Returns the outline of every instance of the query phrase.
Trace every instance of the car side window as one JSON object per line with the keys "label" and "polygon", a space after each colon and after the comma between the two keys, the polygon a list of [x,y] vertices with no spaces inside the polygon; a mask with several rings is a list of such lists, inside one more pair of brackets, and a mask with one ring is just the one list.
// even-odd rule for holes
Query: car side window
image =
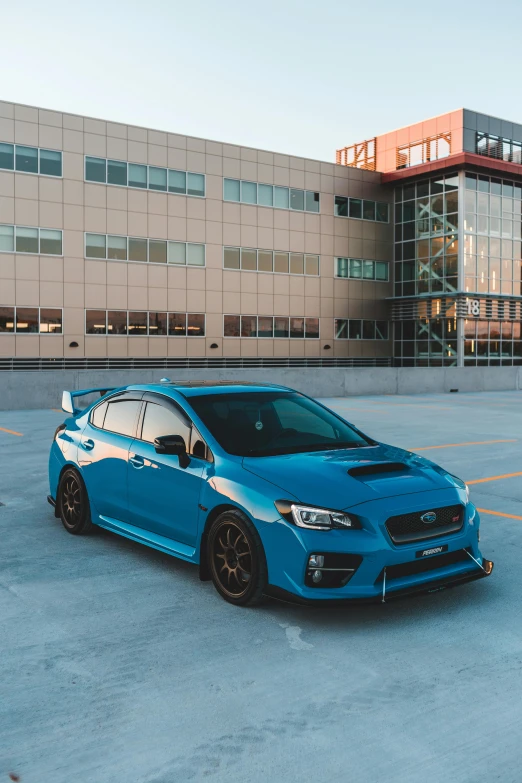
{"label": "car side window", "polygon": [[210,450],[203,439],[196,427],[193,424],[191,435],[190,454],[195,457],[203,459],[207,461],[213,461],[213,457]]}
{"label": "car side window", "polygon": [[188,451],[190,444],[190,438],[191,428],[186,422],[171,409],[155,403],[147,402],[142,428],[141,439],[150,443],[154,443],[155,438],[167,435],[179,435],[183,437]]}
{"label": "car side window", "polygon": [[136,417],[141,405],[141,400],[121,400],[108,403],[103,425],[103,429],[126,436],[132,437],[134,434],[134,428]]}
{"label": "car side window", "polygon": [[91,417],[91,424],[96,427],[102,429],[104,424],[104,421],[108,405],[108,403],[106,402],[97,406],[93,411]]}

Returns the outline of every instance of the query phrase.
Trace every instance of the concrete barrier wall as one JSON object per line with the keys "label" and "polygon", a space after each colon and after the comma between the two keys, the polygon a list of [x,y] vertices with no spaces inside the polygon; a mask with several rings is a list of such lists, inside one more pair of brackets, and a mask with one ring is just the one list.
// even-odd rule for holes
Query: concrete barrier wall
{"label": "concrete barrier wall", "polygon": [[315,397],[339,397],[355,395],[435,393],[448,392],[452,389],[469,391],[522,390],[522,367],[485,367],[472,368],[297,368],[222,369],[218,370],[201,369],[108,371],[78,370],[31,372],[0,372],[0,410],[51,408],[60,408],[62,391],[98,387],[110,387],[138,383],[158,382],[164,375],[174,380],[235,380],[269,382],[291,387]]}

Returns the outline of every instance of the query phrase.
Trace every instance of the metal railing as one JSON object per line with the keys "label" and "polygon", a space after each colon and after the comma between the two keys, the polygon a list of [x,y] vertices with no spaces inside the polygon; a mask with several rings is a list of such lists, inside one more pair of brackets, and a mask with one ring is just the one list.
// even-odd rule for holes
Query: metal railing
{"label": "metal railing", "polygon": [[272,357],[155,357],[124,358],[112,357],[62,357],[52,358],[0,357],[0,371],[41,371],[64,370],[127,370],[160,369],[215,369],[292,368],[347,368],[370,367],[390,367],[392,362],[392,358],[346,358],[290,357],[286,358]]}

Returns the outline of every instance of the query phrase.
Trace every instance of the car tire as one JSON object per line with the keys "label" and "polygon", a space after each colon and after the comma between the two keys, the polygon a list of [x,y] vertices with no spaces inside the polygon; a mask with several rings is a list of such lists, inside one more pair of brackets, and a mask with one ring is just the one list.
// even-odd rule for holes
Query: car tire
{"label": "car tire", "polygon": [[93,527],[91,519],[90,508],[86,487],[79,473],[75,469],[71,468],[64,471],[59,483],[57,499],[59,515],[63,525],[68,532],[74,535],[82,535],[90,533]]}
{"label": "car tire", "polygon": [[255,606],[261,604],[268,579],[266,559],[262,543],[258,533],[251,521],[239,510],[230,510],[222,513],[214,520],[209,531],[207,541],[207,562],[212,580],[217,591],[227,601],[238,606]]}

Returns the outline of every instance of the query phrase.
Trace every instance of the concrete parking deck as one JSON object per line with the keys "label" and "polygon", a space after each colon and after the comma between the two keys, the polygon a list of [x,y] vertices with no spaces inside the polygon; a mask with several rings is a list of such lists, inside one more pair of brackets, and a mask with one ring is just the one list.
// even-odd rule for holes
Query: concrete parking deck
{"label": "concrete parking deck", "polygon": [[361,783],[473,783],[478,780],[520,781],[520,735],[522,719],[522,620],[520,611],[522,556],[522,392],[509,392],[330,399],[325,402],[374,438],[417,451],[470,482],[472,499],[482,511],[481,546],[485,556],[495,561],[493,577],[453,589],[388,604],[354,609],[297,608],[270,600],[259,609],[237,609],[222,601],[210,583],[200,583],[196,568],[107,532],[77,538],[67,534],[46,502],[48,450],[55,427],[64,415],[54,410],[1,412],[0,420],[0,782],[15,772],[23,783],[161,783],[240,780],[249,783],[351,780]]}

